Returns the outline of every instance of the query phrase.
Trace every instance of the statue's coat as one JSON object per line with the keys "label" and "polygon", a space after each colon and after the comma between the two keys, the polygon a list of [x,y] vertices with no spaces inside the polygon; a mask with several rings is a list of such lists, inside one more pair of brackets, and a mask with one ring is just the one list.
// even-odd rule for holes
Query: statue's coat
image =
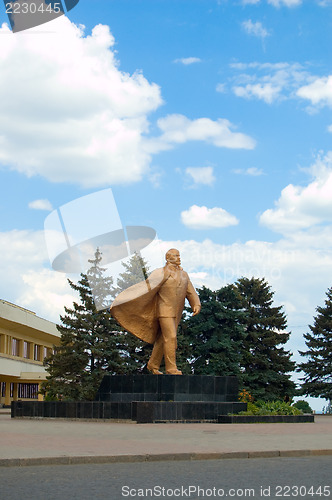
{"label": "statue's coat", "polygon": [[153,344],[157,336],[159,328],[159,324],[156,312],[157,308],[157,294],[160,288],[167,278],[167,273],[165,273],[165,267],[154,271],[147,280],[134,285],[120,293],[113,302],[110,310],[111,314],[123,328],[146,342]]}
{"label": "statue's coat", "polygon": [[[118,295],[111,306],[111,314],[123,328],[146,342],[153,344],[160,330],[158,317],[175,317],[177,326],[179,324],[184,306],[185,298],[187,298],[192,308],[196,305],[200,305],[199,298],[191,282],[187,273],[180,268],[176,274],[171,268],[173,267],[167,264],[164,268],[157,269],[153,271],[147,280],[134,285],[125,290]],[[169,290],[160,297],[158,293],[167,280],[171,280],[166,285]]]}

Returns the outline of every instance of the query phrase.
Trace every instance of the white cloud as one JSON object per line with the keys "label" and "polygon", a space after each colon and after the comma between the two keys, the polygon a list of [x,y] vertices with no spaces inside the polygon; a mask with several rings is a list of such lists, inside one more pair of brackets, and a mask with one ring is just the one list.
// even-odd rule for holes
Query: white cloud
{"label": "white cloud", "polygon": [[164,171],[159,167],[154,166],[154,167],[150,169],[150,171],[148,175],[148,178],[150,182],[155,188],[159,188],[161,185],[161,181],[164,175]]}
{"label": "white cloud", "polygon": [[302,87],[298,89],[297,94],[299,97],[310,100],[313,105],[328,106],[332,107],[332,75],[326,77],[318,78],[308,85]]}
{"label": "white cloud", "polygon": [[222,228],[238,224],[238,219],[234,215],[230,214],[225,210],[219,207],[215,207],[210,209],[205,206],[201,206],[193,205],[188,210],[181,212],[181,220],[184,225],[190,228],[195,229],[203,229]]}
{"label": "white cloud", "polygon": [[191,141],[204,141],[217,147],[221,147],[239,149],[254,149],[256,142],[251,137],[242,133],[232,131],[235,127],[226,119],[219,119],[215,121],[208,118],[200,118],[192,121],[183,115],[177,114],[172,114],[158,120],[158,125],[163,134],[160,137],[150,141],[150,151],[158,151],[171,148],[175,144],[179,144]]}
{"label": "white cloud", "polygon": [[216,87],[216,91],[220,93],[225,93],[226,91],[226,84],[224,83],[218,83]]}
{"label": "white cloud", "polygon": [[253,62],[248,64],[239,62],[230,64],[232,69],[243,72],[234,76],[232,80],[232,91],[239,97],[248,99],[255,98],[262,100],[269,104],[281,99],[288,97],[298,97],[298,93],[300,86],[313,80],[313,76],[308,73],[302,65],[296,63],[292,64],[282,62],[278,63],[263,63]]}
{"label": "white cloud", "polygon": [[174,62],[176,63],[180,63],[184,65],[189,65],[202,62],[200,58],[196,57],[186,57],[188,58],[183,58],[175,59]]}
{"label": "white cloud", "polygon": [[273,72],[281,70],[294,71],[298,70],[299,71],[303,70],[303,67],[298,63],[289,64],[287,62],[269,63],[270,62],[262,63],[255,61],[249,63],[235,62],[230,64],[231,68],[239,70],[243,70],[254,69],[262,71],[265,70],[269,70]]}
{"label": "white cloud", "polygon": [[37,199],[39,200],[35,200],[29,203],[28,206],[30,209],[39,210],[52,211],[53,209],[52,205],[49,200],[45,199]]}
{"label": "white cloud", "polygon": [[[301,5],[302,1],[303,0],[267,0],[267,3],[274,6],[279,8],[280,6],[293,7],[300,5]],[[245,5],[254,5],[260,3],[261,0],[242,0],[242,4]],[[323,5],[326,3],[324,2],[328,2],[331,0],[323,0],[319,3]]]}
{"label": "white cloud", "polygon": [[[121,71],[114,47],[115,41],[108,27],[100,25],[93,28],[91,35],[85,36],[84,27],[72,24],[65,15],[51,22],[53,32],[31,36],[41,28],[34,28],[18,36],[13,36],[5,23],[0,30],[2,41],[0,57],[0,92],[5,96],[10,88],[14,99],[0,100],[0,164],[29,176],[40,175],[52,182],[70,182],[86,187],[95,187],[119,183],[136,182],[149,173],[152,155],[187,141],[204,141],[217,147],[253,149],[255,141],[247,135],[234,131],[234,126],[226,119],[213,120],[206,118],[191,120],[181,115],[171,115],[159,120],[161,137],[151,137],[149,127],[149,115],[162,105],[160,86],[148,81],[140,71],[131,75]],[[189,58],[182,61],[188,63],[198,62],[198,58]]]}
{"label": "white cloud", "polygon": [[264,174],[263,170],[256,167],[249,167],[245,172],[247,175],[257,177],[255,176],[260,176]]}
{"label": "white cloud", "polygon": [[259,176],[264,175],[264,173],[262,169],[258,169],[257,167],[250,167],[246,169],[235,169],[232,171],[236,174],[242,174],[255,177]]}
{"label": "white cloud", "polygon": [[213,167],[190,167],[186,168],[186,174],[191,177],[194,183],[194,186],[201,185],[199,184],[205,185],[212,186],[214,183],[216,179],[213,172]]}
{"label": "white cloud", "polygon": [[208,278],[208,273],[204,272],[198,272],[194,273],[190,273],[190,277],[191,279],[200,280],[206,280],[204,279]]}
{"label": "white cloud", "polygon": [[107,26],[97,25],[89,36],[84,36],[84,28],[75,26],[64,15],[48,24],[54,32],[34,37],[32,31],[39,31],[36,27],[26,34],[13,36],[4,24],[0,30],[1,36],[0,70],[1,74],[0,91],[5,96],[10,88],[14,99],[0,100],[0,137],[1,143],[0,162],[29,176],[40,175],[54,182],[74,182],[88,187],[119,182],[138,181],[148,169],[150,157],[144,148],[144,135],[148,130],[147,115],[162,104],[159,86],[149,83],[140,72],[130,75],[120,70],[114,49],[114,39]]}
{"label": "white cloud", "polygon": [[275,231],[286,234],[305,229],[327,222],[332,223],[332,150],[323,157],[318,157],[315,163],[310,169],[313,179],[307,186],[295,186],[291,184],[284,188],[278,201],[275,208],[266,210],[260,217],[260,223]]}
{"label": "white cloud", "polygon": [[262,23],[258,21],[254,22],[250,19],[243,22],[242,21],[242,26],[246,32],[247,34],[255,36],[259,38],[263,38],[263,39],[270,35],[270,33],[263,27]]}
{"label": "white cloud", "polygon": [[332,133],[332,125],[331,125],[330,126],[329,125],[327,129],[329,130],[327,131]]}
{"label": "white cloud", "polygon": [[276,7],[287,6],[285,7],[290,7],[290,8],[298,6],[302,4],[302,0],[268,0],[268,3]]}
{"label": "white cloud", "polygon": [[35,311],[40,316],[55,322],[59,320],[59,314],[63,312],[63,305],[70,305],[69,299],[71,290],[64,274],[52,271],[48,268],[49,264],[43,231],[22,231],[15,230],[7,232],[0,233],[0,246],[2,250],[0,264],[1,283],[0,294],[1,298]]}
{"label": "white cloud", "polygon": [[248,98],[255,97],[264,101],[269,104],[276,100],[279,95],[281,91],[281,86],[274,86],[270,83],[262,84],[258,83],[256,84],[248,84],[244,86],[233,87],[234,94],[240,97]]}
{"label": "white cloud", "polygon": [[64,274],[47,269],[41,269],[38,271],[32,271],[22,274],[22,279],[25,286],[21,293],[17,298],[17,304],[32,310],[37,311],[39,315],[58,323],[60,322],[60,314],[63,315],[65,306],[71,308],[74,301],[79,303],[79,296],[75,294],[70,287]]}

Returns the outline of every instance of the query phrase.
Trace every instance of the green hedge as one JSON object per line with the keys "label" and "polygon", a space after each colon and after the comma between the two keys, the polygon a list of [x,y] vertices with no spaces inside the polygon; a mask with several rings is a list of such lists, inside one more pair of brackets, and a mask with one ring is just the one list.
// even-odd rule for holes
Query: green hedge
{"label": "green hedge", "polygon": [[247,411],[239,412],[239,415],[299,415],[303,413],[300,409],[295,406],[290,404],[283,401],[275,400],[277,401],[267,401],[269,402],[262,401],[258,401],[254,403],[250,402],[247,403]]}

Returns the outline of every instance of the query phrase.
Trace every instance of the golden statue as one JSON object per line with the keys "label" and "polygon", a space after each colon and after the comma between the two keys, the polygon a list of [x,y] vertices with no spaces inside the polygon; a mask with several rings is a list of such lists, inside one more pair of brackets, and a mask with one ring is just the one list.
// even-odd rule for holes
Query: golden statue
{"label": "golden statue", "polygon": [[162,268],[157,269],[144,281],[130,287],[118,295],[112,304],[110,312],[120,325],[139,338],[154,345],[152,353],[147,366],[148,370],[154,374],[163,374],[159,370],[162,359],[164,357],[166,373],[179,375],[183,373],[176,367],[177,328],[180,321],[186,297],[188,300],[195,316],[200,312],[201,306],[199,298],[186,272],[182,270],[179,250],[171,249],[166,253],[166,265]]}

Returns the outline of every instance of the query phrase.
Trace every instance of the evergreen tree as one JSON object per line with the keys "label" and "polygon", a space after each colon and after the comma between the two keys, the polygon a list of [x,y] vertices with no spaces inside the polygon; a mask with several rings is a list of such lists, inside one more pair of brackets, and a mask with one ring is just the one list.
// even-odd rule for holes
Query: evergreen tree
{"label": "evergreen tree", "polygon": [[97,310],[95,302],[106,307],[112,294],[113,279],[104,277],[104,270],[100,265],[102,259],[101,252],[97,249],[94,260],[88,261],[92,264],[86,274],[82,273],[77,285],[68,279],[71,288],[79,293],[80,303],[74,302],[72,308],[65,307],[65,314],[60,317],[62,323],[56,326],[61,334],[60,344],[49,357],[45,359],[44,363],[49,374],[46,381],[42,385],[41,393],[52,399],[77,400],[88,400],[93,399],[101,381],[104,372],[115,373],[119,371],[121,362],[118,351],[117,325],[106,310]]}
{"label": "evergreen tree", "polygon": [[[147,373],[146,366],[152,351],[152,346],[141,340],[129,332],[125,331],[120,327],[121,333],[119,336],[119,346],[122,361],[120,373],[126,374],[141,373]],[[144,280],[148,277],[149,269],[146,262],[138,253],[134,253],[127,263],[126,262],[122,262],[125,271],[118,276],[117,285],[113,290],[116,295],[131,286]]]}
{"label": "evergreen tree", "polygon": [[[208,288],[204,287],[198,290],[202,306],[200,314],[196,316],[190,316],[184,319],[181,323],[184,341],[188,343],[184,351],[187,359],[189,359],[193,373],[199,375],[240,375],[240,355],[241,347],[244,337],[244,329],[243,325],[244,315],[240,310],[241,302],[238,294],[232,284],[213,292]],[[180,359],[183,355],[183,340],[179,335],[179,347]],[[191,349],[187,349],[189,342]]]}
{"label": "evergreen tree", "polygon": [[300,351],[301,355],[307,357],[307,361],[299,364],[298,371],[303,371],[306,375],[300,380],[304,380],[301,389],[302,394],[311,396],[324,398],[330,400],[332,399],[332,286],[326,293],[325,307],[316,307],[317,315],[314,319],[314,326],[309,326],[311,333],[304,334],[305,341],[308,350],[304,352]]}
{"label": "evergreen tree", "polygon": [[124,262],[121,263],[125,270],[123,273],[120,273],[117,279],[117,284],[114,288],[114,295],[117,295],[124,290],[135,284],[147,279],[149,273],[149,269],[145,260],[141,256],[141,255],[135,252],[129,260],[128,263]]}
{"label": "evergreen tree", "polygon": [[284,331],[287,326],[286,316],[282,311],[282,306],[273,306],[273,293],[270,286],[264,279],[242,278],[237,281],[235,285],[241,297],[243,310],[246,314],[245,327],[246,332],[244,341],[242,345],[242,353],[241,368],[244,387],[257,399],[269,400],[278,399],[283,399],[286,394],[292,396],[295,391],[295,384],[290,379],[290,372],[294,371],[295,364],[291,359],[291,353],[282,347],[289,339],[290,333]]}

